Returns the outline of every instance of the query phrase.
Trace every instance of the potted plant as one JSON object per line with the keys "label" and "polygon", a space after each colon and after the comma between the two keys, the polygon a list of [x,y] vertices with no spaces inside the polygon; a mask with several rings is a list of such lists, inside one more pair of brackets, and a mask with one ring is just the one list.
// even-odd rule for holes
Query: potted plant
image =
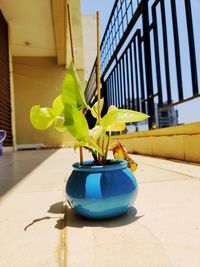
{"label": "potted plant", "polygon": [[[86,102],[83,89],[74,65],[75,60],[74,53],[72,29],[71,16],[69,3],[67,3],[67,9],[72,61],[61,87],[61,94],[54,99],[51,107],[41,107],[38,105],[33,106],[30,113],[30,119],[32,124],[36,129],[41,130],[47,129],[53,125],[59,132],[69,132],[77,141],[74,145],[75,150],[80,147],[80,162],[73,163],[73,170],[66,184],[66,191],[68,203],[74,211],[84,216],[94,218],[106,218],[115,216],[124,213],[136,198],[137,192],[137,183],[135,178],[131,171],[127,168],[127,161],[107,159],[111,134],[112,131],[121,131],[125,129],[125,124],[129,122],[136,122],[149,118],[146,114],[130,110],[120,109],[114,106],[110,106],[106,115],[101,118],[101,111],[105,100],[100,99],[100,34],[99,13],[97,10],[97,87],[98,101],[91,108]],[[92,113],[93,117],[97,119],[97,123],[93,129],[89,129],[87,121],[84,115],[88,110]],[[82,156],[82,146],[91,152],[94,161],[83,161]]]}
{"label": "potted plant", "polygon": [[[75,150],[80,147],[87,149],[92,153],[93,161],[77,162],[73,164],[73,170],[67,182],[66,189],[67,198],[70,205],[76,212],[85,216],[95,218],[102,218],[115,216],[125,212],[135,199],[137,192],[137,183],[135,177],[127,167],[127,162],[123,160],[119,160],[107,159],[110,141],[111,131],[122,131],[125,127],[125,123],[132,122],[136,122],[149,118],[146,114],[130,110],[120,109],[114,106],[110,106],[106,114],[100,118],[100,125],[95,125],[94,129],[89,129],[88,123],[84,115],[85,111],[89,110],[96,119],[98,117],[97,106],[97,102],[91,107],[87,105],[82,86],[73,63],[71,63],[61,88],[61,94],[54,99],[51,107],[41,107],[38,105],[32,106],[30,114],[30,120],[35,129],[42,130],[47,129],[53,125],[59,132],[68,132],[77,140],[74,145]],[[104,100],[102,98],[100,102],[102,110]]]}

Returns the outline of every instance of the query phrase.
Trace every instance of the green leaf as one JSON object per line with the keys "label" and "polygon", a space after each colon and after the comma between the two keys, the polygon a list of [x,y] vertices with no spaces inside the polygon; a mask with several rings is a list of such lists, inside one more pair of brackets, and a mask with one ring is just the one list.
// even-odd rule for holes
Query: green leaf
{"label": "green leaf", "polygon": [[54,100],[52,104],[52,108],[54,112],[56,115],[57,116],[59,116],[63,113],[64,107],[62,99],[62,96],[60,95],[58,96],[54,99]]}
{"label": "green leaf", "polygon": [[105,115],[102,119],[101,122],[101,126],[103,127],[104,131],[111,131],[113,125],[118,124],[132,122],[138,122],[147,119],[149,116],[143,113],[138,112],[130,110],[122,109],[114,109],[116,110],[112,110]]}
{"label": "green leaf", "polygon": [[83,139],[89,135],[89,129],[87,121],[82,112],[80,111],[75,107],[69,104],[65,104],[64,106],[64,110],[65,122],[64,124],[67,128],[70,133],[75,137],[82,140]]}
{"label": "green leaf", "polygon": [[88,106],[85,100],[83,91],[80,80],[73,64],[71,62],[71,64],[67,72],[67,74],[62,85],[62,99],[64,104],[70,104],[71,106],[79,108],[84,107],[88,108]]}
{"label": "green leaf", "polygon": [[61,132],[65,132],[69,130],[66,128],[68,127],[64,126],[64,118],[62,117],[57,117],[55,121],[55,124],[54,125],[57,131]]}
{"label": "green leaf", "polygon": [[[97,118],[98,116],[98,101],[92,106],[91,111],[91,112],[94,118]],[[104,103],[104,99],[103,97],[100,101],[100,110],[102,111]]]}
{"label": "green leaf", "polygon": [[38,130],[43,130],[47,129],[52,125],[56,118],[54,111],[50,108],[42,108],[38,105],[36,105],[32,107],[30,113],[30,120],[34,128]]}

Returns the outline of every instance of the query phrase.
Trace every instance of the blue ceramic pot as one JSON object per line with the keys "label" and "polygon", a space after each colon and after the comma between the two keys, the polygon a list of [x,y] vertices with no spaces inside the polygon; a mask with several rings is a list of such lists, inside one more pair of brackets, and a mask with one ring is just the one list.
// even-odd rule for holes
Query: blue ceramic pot
{"label": "blue ceramic pot", "polygon": [[126,212],[133,203],[137,195],[138,186],[135,177],[127,167],[127,162],[122,160],[118,161],[114,160],[107,161],[108,165],[100,166],[92,166],[92,161],[88,161],[81,165],[78,163],[73,164],[73,170],[67,182],[66,187],[67,198],[70,205],[77,213],[86,217],[95,218],[107,218],[116,216]]}

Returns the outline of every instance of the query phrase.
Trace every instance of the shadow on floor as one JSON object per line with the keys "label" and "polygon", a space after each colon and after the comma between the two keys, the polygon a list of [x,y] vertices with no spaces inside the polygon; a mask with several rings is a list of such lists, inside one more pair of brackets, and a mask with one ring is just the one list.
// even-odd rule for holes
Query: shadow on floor
{"label": "shadow on floor", "polygon": [[58,214],[63,213],[64,217],[61,219],[57,220],[57,222],[55,226],[55,228],[61,230],[65,228],[66,226],[79,228],[86,227],[102,227],[111,228],[118,227],[130,224],[136,221],[142,217],[144,216],[136,216],[137,212],[137,211],[134,207],[130,207],[126,213],[120,216],[114,218],[101,220],[99,219],[97,220],[85,218],[81,216],[74,213],[71,208],[70,208],[62,202],[58,202],[50,206],[50,207],[48,211],[49,213]]}
{"label": "shadow on floor", "polygon": [[25,231],[30,227],[36,223],[41,221],[50,219],[53,218],[49,216],[45,216],[45,217],[34,219],[32,222],[25,226],[24,231]]}
{"label": "shadow on floor", "polygon": [[2,196],[9,190],[13,187],[27,175],[37,167],[45,160],[48,158],[57,151],[56,149],[53,149],[49,150],[34,150],[24,151],[6,152],[1,156],[0,157],[0,197]]}
{"label": "shadow on floor", "polygon": [[61,201],[51,205],[48,211],[48,213],[61,215],[62,214],[63,214],[64,218],[60,218],[60,216],[46,216],[41,218],[37,218],[32,221],[32,222],[25,226],[24,231],[25,231],[34,224],[44,220],[48,220],[52,219],[59,218],[56,223],[55,228],[61,230],[65,228],[66,226],[78,228],[89,227],[102,227],[111,228],[118,227],[130,224],[140,219],[144,215],[140,216],[136,216],[137,212],[137,211],[134,207],[130,207],[126,213],[120,216],[108,219],[97,219],[99,220],[85,218],[81,216],[74,213],[71,208],[70,208],[62,201]]}
{"label": "shadow on floor", "polygon": [[[58,202],[50,206],[50,207],[48,211],[49,213],[56,214],[63,214],[65,213],[65,209],[64,202],[62,201],[60,202]],[[34,219],[33,221],[24,227],[24,231],[27,231],[28,228],[39,222],[44,220],[48,220],[58,218],[60,218],[60,216],[45,216],[43,217]]]}

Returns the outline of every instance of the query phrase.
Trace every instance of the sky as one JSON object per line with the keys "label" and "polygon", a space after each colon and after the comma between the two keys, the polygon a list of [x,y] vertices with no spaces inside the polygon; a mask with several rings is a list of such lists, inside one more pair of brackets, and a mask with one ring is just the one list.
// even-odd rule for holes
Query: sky
{"label": "sky", "polygon": [[97,10],[98,11],[100,12],[100,25],[101,37],[102,39],[103,35],[104,32],[112,10],[115,0],[81,0],[81,10],[82,14],[87,15],[95,15]]}
{"label": "sky", "polygon": [[[100,22],[101,38],[102,38],[115,0],[81,0],[81,10],[82,14],[87,15],[94,15],[98,9],[100,13]],[[180,37],[179,35],[180,42],[180,46],[182,53],[182,69],[183,83],[188,88],[184,88],[185,96],[189,97],[191,93],[191,81],[189,69],[186,62],[189,62],[188,48],[188,44],[185,35],[184,28],[185,20],[184,22],[185,17],[178,14],[180,18],[179,25]],[[179,113],[179,123],[187,123],[200,121],[200,97],[191,101],[175,106]],[[198,22],[199,18],[200,10],[200,5],[199,0],[192,0],[192,9],[194,29],[194,33],[196,44],[199,43],[200,37],[200,23]],[[171,62],[171,76],[172,88],[174,88],[173,96],[176,102],[177,95],[176,91],[177,91],[176,87],[177,85],[175,75],[172,73],[175,72],[175,63]],[[200,86],[200,51],[196,45],[197,66],[199,73],[199,88]],[[177,12],[184,12],[184,8],[180,6],[177,8]],[[169,44],[169,54],[173,53],[173,47]],[[169,37],[172,32],[169,25],[168,30]],[[181,5],[184,1],[181,1],[176,2]],[[165,2],[168,3],[168,0]]]}

